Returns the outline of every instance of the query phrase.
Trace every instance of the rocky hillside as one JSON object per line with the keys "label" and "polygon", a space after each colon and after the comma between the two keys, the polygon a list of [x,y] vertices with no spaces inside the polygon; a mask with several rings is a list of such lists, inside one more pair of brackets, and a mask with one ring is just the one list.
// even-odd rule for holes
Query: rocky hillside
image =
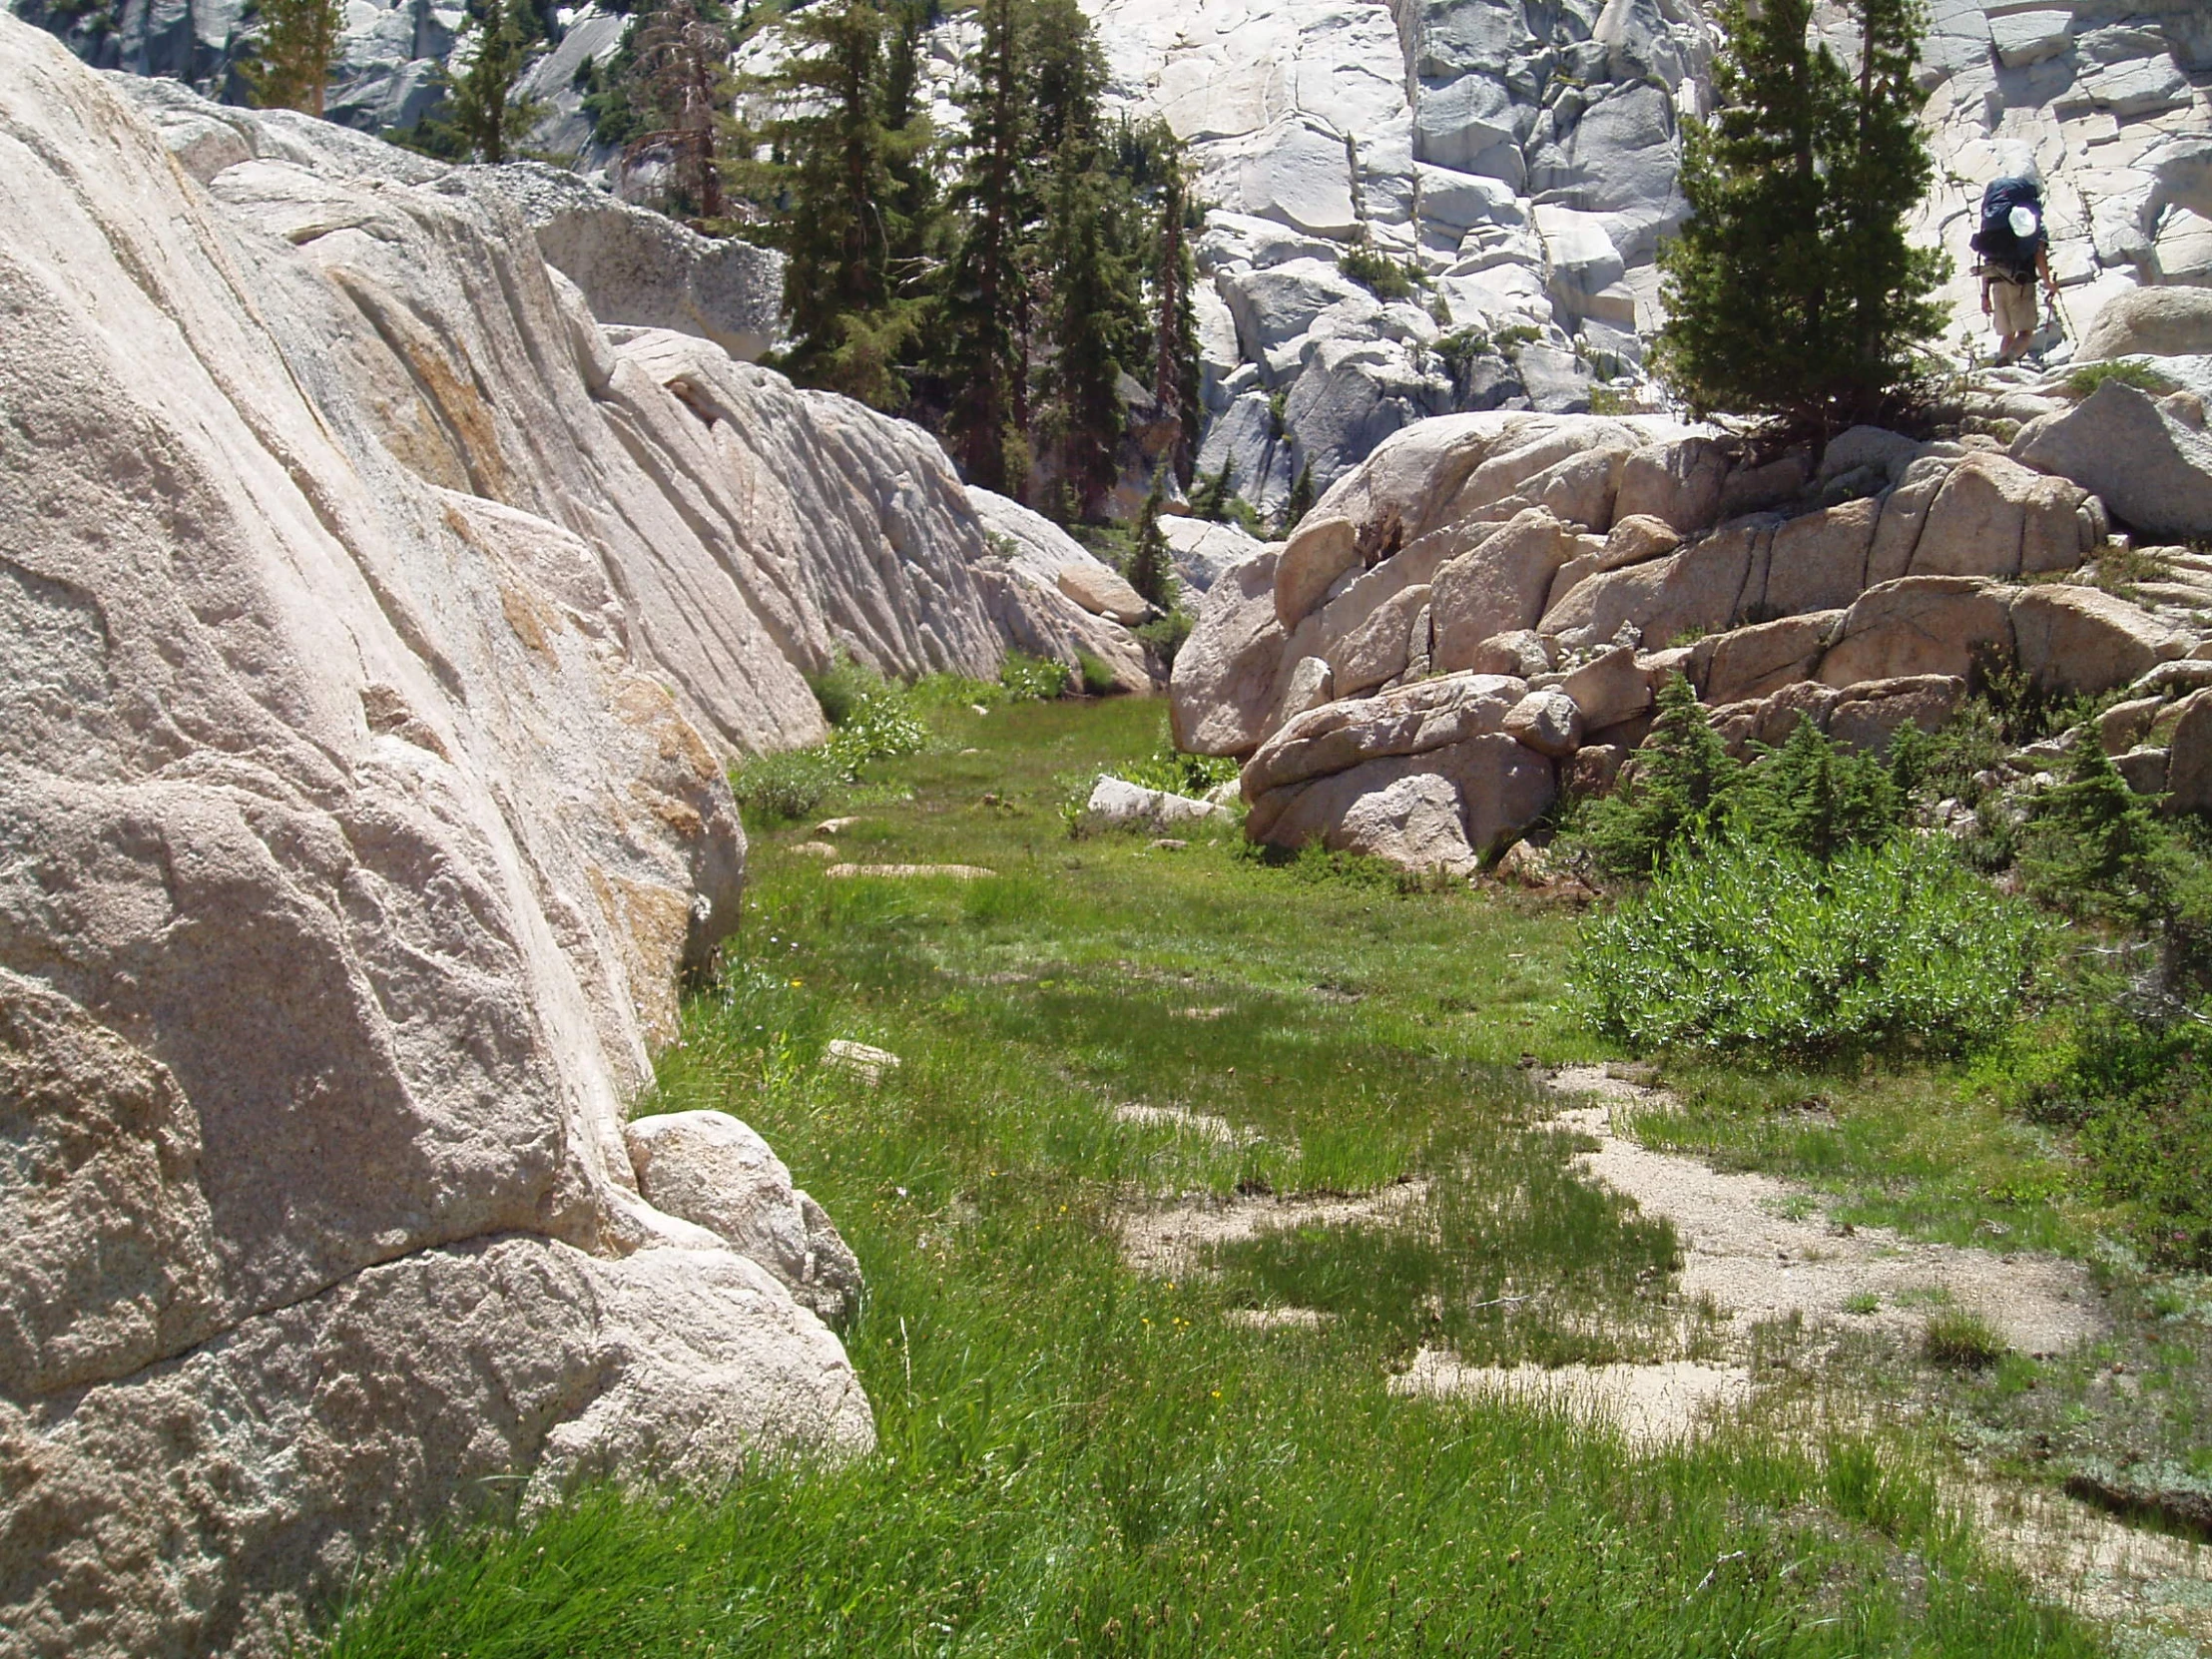
{"label": "rocky hillside", "polygon": [[46,34],[0,17],[0,1653],[270,1652],[290,1612],[344,1583],[370,1544],[496,1488],[535,1504],[601,1474],[718,1478],[766,1444],[847,1455],[872,1442],[870,1409],[832,1331],[858,1281],[832,1225],[759,1139],[732,1119],[624,1121],[656,1045],[674,1036],[676,978],[736,925],[746,846],[725,775],[730,759],[824,731],[804,675],[844,651],[886,671],[995,673],[1010,643],[1144,670],[1126,631],[1072,601],[1086,554],[992,530],[925,434],[740,361],[700,335],[605,316],[729,309],[724,254],[669,246],[664,223],[528,174],[445,169],[324,122],[223,109],[161,83],[91,72]]}
{"label": "rocky hillside", "polygon": [[1290,540],[1227,573],[1176,663],[1172,703],[1179,742],[1202,753],[1242,758],[1248,835],[1291,847],[1314,841],[1462,875],[1516,839],[1564,793],[1604,794],[1652,727],[1658,688],[1679,674],[1698,692],[1732,751],[1780,741],[1807,719],[1850,748],[1881,750],[1907,720],[1934,732],[1963,705],[1971,683],[1998,661],[2053,695],[2128,693],[2099,728],[2131,786],[2186,811],[2212,809],[2212,441],[2204,430],[2212,357],[2158,359],[2181,388],[2160,399],[2112,378],[2078,401],[2013,375],[1974,392],[1978,421],[2014,432],[1927,444],[1867,426],[1839,435],[1818,458],[1801,452],[1754,464],[1712,433],[1659,420],[1490,412],[1424,422],[1390,438],[1326,496]]}
{"label": "rocky hillside", "polygon": [[[1587,408],[1593,384],[1612,379],[1631,394],[1644,336],[1658,322],[1655,246],[1679,220],[1680,121],[1707,109],[1716,32],[1702,0],[1571,0],[1535,7],[1490,0],[1090,0],[1118,103],[1134,115],[1161,117],[1194,148],[1215,213],[1200,249],[1209,430],[1202,465],[1272,512],[1308,466],[1324,489],[1390,432],[1422,416],[1499,407],[1561,412]],[[2212,18],[2199,0],[1934,0],[1921,77],[1939,177],[1918,231],[1954,255],[1956,336],[1978,336],[1981,323],[1965,241],[1981,183],[2030,163],[2048,177],[2055,262],[2076,330],[2127,286],[2212,280]],[[248,27],[239,0],[125,1],[89,6],[10,0],[99,64],[236,92],[229,68]],[[411,0],[386,8],[368,0],[352,7],[330,114],[365,131],[412,124],[435,100],[431,72],[451,49],[463,13]],[[587,5],[531,76],[528,90],[552,105],[536,142],[592,171],[606,166],[579,111],[576,72],[617,50],[624,20]],[[938,27],[927,68],[940,126],[958,119],[951,97],[973,30],[957,15]],[[1381,297],[1340,266],[1353,247],[1376,249],[1419,276],[1403,298]],[[780,51],[773,30],[753,37],[739,61],[758,69]],[[1829,8],[1819,26],[1848,54],[1841,8]]]}

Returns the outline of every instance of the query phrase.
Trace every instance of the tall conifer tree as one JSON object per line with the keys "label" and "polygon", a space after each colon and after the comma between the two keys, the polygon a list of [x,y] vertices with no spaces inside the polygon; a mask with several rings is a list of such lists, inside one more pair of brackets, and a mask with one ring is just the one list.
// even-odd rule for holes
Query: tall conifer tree
{"label": "tall conifer tree", "polygon": [[261,33],[254,60],[243,70],[258,107],[294,109],[316,117],[323,115],[326,89],[345,15],[339,0],[263,0],[260,10]]}
{"label": "tall conifer tree", "polygon": [[516,139],[529,131],[545,113],[542,103],[517,96],[516,87],[537,56],[536,17],[524,0],[488,0],[476,31],[473,56],[464,72],[447,78],[450,102],[447,126],[468,152],[487,164],[498,165],[508,161]]}
{"label": "tall conifer tree", "polygon": [[1806,426],[1828,426],[1872,415],[1908,372],[1912,349],[1939,329],[1941,316],[1929,300],[1943,272],[1940,257],[1910,249],[1903,220],[1920,200],[1933,167],[1915,124],[1918,100],[1910,75],[1918,38],[1913,0],[1849,0],[1865,41],[1857,83],[1827,50],[1807,44],[1812,0],[1732,0],[1722,12],[1728,42],[1714,73],[1720,107],[1712,123],[1687,132],[1681,183],[1693,217],[1660,254],[1669,319],[1656,340],[1655,365],[1696,410],[1770,414]]}
{"label": "tall conifer tree", "polygon": [[789,26],[798,50],[780,71],[749,90],[764,92],[773,114],[745,140],[769,145],[775,161],[740,160],[729,168],[741,191],[772,210],[763,217],[762,234],[787,254],[785,301],[796,342],[784,365],[797,377],[889,410],[902,405],[907,391],[897,368],[898,353],[915,332],[915,302],[901,293],[891,264],[905,238],[902,208],[912,182],[898,178],[898,166],[909,161],[905,117],[894,124],[894,104],[911,103],[911,86],[893,87],[892,23],[867,0],[838,0],[800,12]]}
{"label": "tall conifer tree", "polygon": [[1031,119],[1018,0],[981,0],[982,38],[967,99],[961,175],[951,200],[962,225],[944,276],[941,345],[953,390],[945,418],[956,456],[969,483],[1018,493],[1027,479],[1029,255],[1035,203],[1027,178]]}

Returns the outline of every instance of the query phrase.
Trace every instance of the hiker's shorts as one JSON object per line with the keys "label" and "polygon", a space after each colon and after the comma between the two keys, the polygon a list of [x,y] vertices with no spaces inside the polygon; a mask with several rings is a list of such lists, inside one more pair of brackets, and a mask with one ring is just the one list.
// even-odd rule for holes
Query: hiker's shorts
{"label": "hiker's shorts", "polygon": [[1993,326],[1998,334],[2006,336],[2035,331],[2039,324],[2036,284],[2033,279],[2017,283],[2001,278],[1993,278],[1990,283]]}

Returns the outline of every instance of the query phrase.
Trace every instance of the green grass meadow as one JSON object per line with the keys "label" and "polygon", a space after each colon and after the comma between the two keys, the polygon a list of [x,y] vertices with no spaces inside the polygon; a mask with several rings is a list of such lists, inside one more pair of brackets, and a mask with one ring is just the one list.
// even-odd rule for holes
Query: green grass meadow
{"label": "green grass meadow", "polygon": [[[1599,1056],[1564,988],[1573,919],[1474,891],[1414,891],[1348,860],[1262,861],[1225,836],[1156,849],[1141,835],[1070,836],[1063,807],[1096,773],[1158,749],[1161,706],[1128,700],[941,711],[929,751],[880,765],[831,809],[860,820],[836,841],[846,859],[986,864],[990,879],[827,879],[806,822],[754,830],[748,910],[719,984],[698,991],[641,1113],[715,1107],[757,1126],[835,1220],[869,1279],[847,1346],[876,1409],[879,1450],[839,1470],[769,1464],[726,1490],[592,1491],[525,1524],[488,1513],[415,1550],[332,1618],[328,1651],[349,1659],[706,1655],[1648,1656],[2093,1654],[2103,1640],[1992,1561],[1938,1495],[1941,1446],[1906,1426],[1807,1439],[1736,1427],[1649,1454],[1538,1405],[1396,1398],[1385,1383],[1424,1345],[1476,1362],[1550,1364],[1660,1356],[1698,1324],[1669,1291],[1677,1245],[1666,1227],[1572,1175],[1573,1136],[1551,1125],[1529,1066]],[[1296,1229],[1217,1248],[1179,1277],[1142,1277],[1122,1260],[1119,1218],[1180,1196],[1362,1194],[1414,1180],[1425,1196],[1390,1225]],[[1669,1138],[1779,1158],[1739,1124],[1774,1115],[1715,1084],[1695,1091]],[[1855,1138],[1823,1120],[1836,1142],[1831,1186],[1855,1204],[1900,1207],[1899,1189],[1854,1177]],[[904,1061],[875,1088],[822,1060],[831,1038],[878,1044]],[[1230,1315],[1289,1306],[1333,1316],[1316,1327],[1259,1331]],[[1214,1116],[1234,1134],[1115,1117],[1127,1104]],[[2027,1183],[2041,1165],[1991,1128],[1985,1155]]]}

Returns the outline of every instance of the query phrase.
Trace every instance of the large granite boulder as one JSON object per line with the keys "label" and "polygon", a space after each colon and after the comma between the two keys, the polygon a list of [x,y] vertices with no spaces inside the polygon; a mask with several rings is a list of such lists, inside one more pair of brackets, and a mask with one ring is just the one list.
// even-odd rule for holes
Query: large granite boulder
{"label": "large granite boulder", "polygon": [[732,238],[707,238],[664,216],[621,201],[605,189],[563,169],[525,162],[476,170],[476,182],[512,203],[532,230],[543,258],[578,286],[596,318],[605,323],[671,328],[710,339],[740,361],[758,360],[778,338],[783,300],[783,256]]}
{"label": "large granite boulder", "polygon": [[2106,301],[2082,336],[2077,355],[2090,361],[2139,354],[2170,356],[2212,353],[2212,290],[2195,286],[2158,286],[2122,291]]}
{"label": "large granite boulder", "polygon": [[2098,495],[2117,518],[2145,535],[2181,538],[2212,535],[2212,437],[2185,422],[2140,390],[2117,379],[2106,379],[2075,409],[2034,421],[2018,435],[2011,452],[2029,467],[2064,478]]}
{"label": "large granite boulder", "polygon": [[[1004,650],[971,565],[987,548],[958,480],[918,432],[789,384],[685,334],[606,334],[510,205],[470,176],[390,152],[319,164],[312,124],[234,111],[153,125],[48,37],[1,17],[1,352],[0,494],[38,510],[0,515],[0,1131],[19,1152],[0,1184],[0,1622],[11,1654],[276,1652],[283,1628],[407,1532],[505,1492],[550,1502],[580,1479],[722,1481],[770,1450],[849,1456],[871,1442],[868,1405],[834,1336],[792,1295],[779,1228],[714,1211],[723,1232],[659,1210],[642,1195],[621,1119],[676,1021],[675,982],[735,925],[745,845],[724,772],[730,756],[823,732],[802,673],[848,649],[886,666],[993,672]],[[198,146],[210,189],[170,160],[170,136]],[[793,1191],[817,1263],[829,1237]]]}

